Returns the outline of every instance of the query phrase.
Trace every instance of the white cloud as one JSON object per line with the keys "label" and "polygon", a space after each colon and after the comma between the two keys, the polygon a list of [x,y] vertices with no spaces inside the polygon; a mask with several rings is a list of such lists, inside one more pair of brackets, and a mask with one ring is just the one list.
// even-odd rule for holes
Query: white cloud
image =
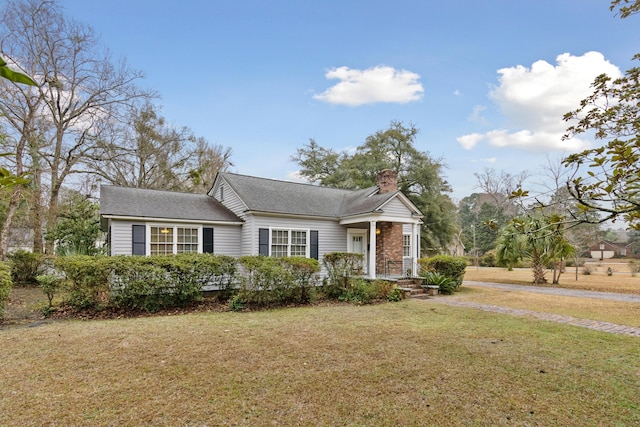
{"label": "white cloud", "polygon": [[485,110],[486,112],[487,106],[477,105],[475,106],[474,106],[472,114],[468,117],[468,120],[472,122],[476,122],[484,124],[487,122],[486,119],[483,114]]}
{"label": "white cloud", "polygon": [[[591,84],[596,76],[604,72],[615,78],[621,75],[620,70],[608,61],[598,52],[588,52],[581,56],[576,56],[566,53],[557,56],[555,66],[541,60],[534,62],[529,69],[521,65],[498,70],[499,84],[492,89],[489,96],[507,120],[508,129],[498,129],[487,132],[484,136],[489,144],[496,147],[515,147],[534,150],[554,150],[577,151],[585,148],[590,144],[587,140],[575,137],[567,141],[561,141],[568,125],[562,118],[564,114],[578,107],[580,101],[592,93]],[[464,136],[457,139],[464,148],[469,149],[469,143]],[[478,113],[475,109],[472,118]]]}
{"label": "white cloud", "polygon": [[482,134],[475,133],[466,135],[457,138],[457,140],[463,148],[469,150],[476,146],[480,142],[486,137]]}
{"label": "white cloud", "polygon": [[496,157],[492,157],[490,158],[483,158],[472,160],[472,163],[489,163],[491,164],[496,163],[497,159]]}
{"label": "white cloud", "polygon": [[406,70],[397,70],[388,66],[378,66],[364,70],[351,69],[344,66],[329,70],[324,76],[328,79],[338,79],[340,82],[320,94],[314,95],[314,99],[334,104],[354,106],[376,103],[406,103],[422,99],[424,90],[422,85],[419,81],[420,75]]}
{"label": "white cloud", "polygon": [[456,96],[462,96],[462,92],[460,90],[456,89],[457,90],[454,90],[453,94]]}

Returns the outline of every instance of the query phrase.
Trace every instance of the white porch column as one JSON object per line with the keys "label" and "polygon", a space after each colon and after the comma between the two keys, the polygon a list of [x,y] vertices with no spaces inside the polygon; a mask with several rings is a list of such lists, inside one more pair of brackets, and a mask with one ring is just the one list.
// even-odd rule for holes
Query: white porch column
{"label": "white porch column", "polygon": [[411,271],[412,277],[416,277],[418,274],[417,266],[417,262],[419,255],[419,248],[418,227],[416,223],[412,223],[411,228],[411,237],[412,257],[412,269]]}
{"label": "white porch column", "polygon": [[369,238],[369,267],[368,276],[373,279],[375,279],[376,275],[376,221],[370,221]]}

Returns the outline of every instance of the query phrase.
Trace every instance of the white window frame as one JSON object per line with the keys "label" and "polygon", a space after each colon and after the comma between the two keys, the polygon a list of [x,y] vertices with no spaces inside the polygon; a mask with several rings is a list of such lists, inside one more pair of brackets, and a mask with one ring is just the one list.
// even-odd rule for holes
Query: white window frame
{"label": "white window frame", "polygon": [[178,246],[178,229],[197,229],[197,248],[195,252],[180,252],[183,253],[202,253],[203,237],[202,226],[194,224],[165,224],[153,223],[151,224],[147,224],[146,231],[146,249],[145,249],[147,256],[151,256],[151,228],[165,228],[172,229],[173,237],[171,254],[175,255],[178,254],[177,248]]}
{"label": "white window frame", "polygon": [[[286,257],[291,257],[292,236],[292,232],[304,232],[306,241],[305,246],[305,258],[310,258],[310,229],[295,228],[273,227],[269,227],[269,256],[274,256],[272,252],[273,240],[273,231],[282,231],[287,232],[288,237],[287,242],[287,252]],[[302,246],[300,245],[292,245],[295,246]],[[302,256],[300,255],[293,255],[296,256]]]}
{"label": "white window frame", "polygon": [[[402,240],[402,244],[403,258],[413,258],[413,241],[412,234],[410,233],[403,233]],[[409,255],[405,254],[405,248],[407,248],[408,247],[408,254]],[[405,244],[408,239],[409,246]]]}

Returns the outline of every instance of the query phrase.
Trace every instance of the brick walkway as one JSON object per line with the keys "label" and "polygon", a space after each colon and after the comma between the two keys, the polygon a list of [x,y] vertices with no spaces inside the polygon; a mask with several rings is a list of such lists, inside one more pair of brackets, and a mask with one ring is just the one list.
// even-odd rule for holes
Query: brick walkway
{"label": "brick walkway", "polygon": [[[583,319],[565,315],[539,312],[523,309],[519,309],[465,301],[461,301],[448,297],[426,299],[430,301],[454,306],[481,309],[487,311],[556,322],[606,332],[640,337],[640,328],[601,321]],[[640,303],[640,295],[619,294],[558,288],[544,288],[540,287],[489,283],[483,282],[465,282],[467,285],[493,287],[508,290],[518,290],[528,292],[534,292],[586,298],[604,299],[609,300]]]}

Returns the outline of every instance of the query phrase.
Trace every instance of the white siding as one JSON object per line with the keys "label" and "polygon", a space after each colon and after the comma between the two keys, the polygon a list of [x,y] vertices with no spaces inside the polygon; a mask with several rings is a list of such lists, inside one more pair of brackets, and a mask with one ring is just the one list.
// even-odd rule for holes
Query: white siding
{"label": "white siding", "polygon": [[324,254],[331,252],[345,252],[347,249],[347,230],[336,221],[315,219],[281,218],[262,216],[252,216],[253,231],[250,242],[252,254],[258,254],[258,228],[293,228],[313,230],[318,230],[319,257],[321,262]]}
{"label": "white siding", "polygon": [[[228,255],[237,257],[241,255],[241,226],[223,225],[192,224],[163,222],[160,224],[169,226],[176,225],[180,227],[186,226],[203,227],[212,227],[214,230],[214,253]],[[160,223],[148,222],[122,221],[115,220],[110,220],[111,232],[111,255],[132,255],[132,225],[151,225]],[[199,238],[202,239],[202,234]]]}
{"label": "white siding", "polygon": [[241,256],[241,226],[213,225],[215,226],[208,225],[204,225],[204,227],[213,227],[214,231],[214,254],[219,255],[227,255],[237,257]]}
{"label": "white siding", "polygon": [[225,180],[221,177],[221,181],[218,187],[216,193],[212,196],[219,201],[227,208],[240,218],[245,219],[245,211],[248,209],[244,202],[241,200],[237,194]]}
{"label": "white siding", "polygon": [[122,221],[110,220],[111,236],[111,255],[132,255],[132,225],[137,224],[142,225],[146,224],[144,222]]}
{"label": "white siding", "polygon": [[383,208],[385,215],[389,215],[399,217],[404,217],[411,218],[412,214],[411,210],[401,201],[397,198],[394,198],[387,203]]}

